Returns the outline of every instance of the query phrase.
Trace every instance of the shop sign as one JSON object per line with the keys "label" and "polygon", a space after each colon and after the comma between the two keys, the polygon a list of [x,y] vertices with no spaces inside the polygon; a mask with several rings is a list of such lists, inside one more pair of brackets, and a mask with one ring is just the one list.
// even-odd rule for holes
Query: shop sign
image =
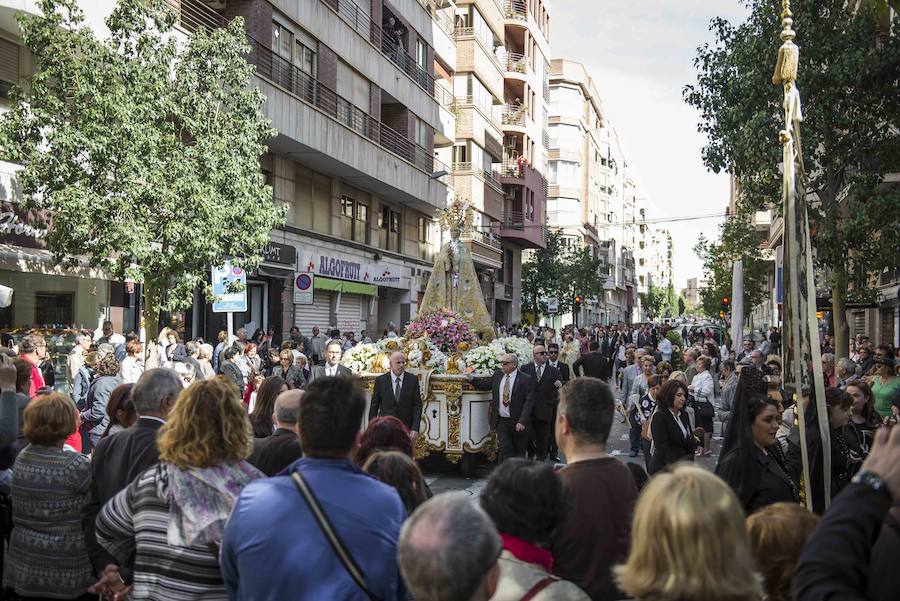
{"label": "shop sign", "polygon": [[296,261],[296,249],[294,246],[273,242],[269,242],[262,248],[262,261],[268,263],[289,265],[293,267]]}
{"label": "shop sign", "polygon": [[47,235],[49,226],[46,211],[39,209],[24,210],[18,203],[0,201],[0,243],[10,244],[25,247],[42,249],[46,248],[45,239]]}
{"label": "shop sign", "polygon": [[[225,261],[224,265],[212,268],[211,274],[213,293],[215,299],[212,305],[213,312],[217,313],[228,312],[247,312],[247,280],[246,271]],[[240,292],[231,292],[230,287],[235,283],[241,284],[242,288]]]}
{"label": "shop sign", "polygon": [[294,304],[305,305],[310,305],[314,304],[313,295],[315,274],[305,273],[298,273],[294,279]]}
{"label": "shop sign", "polygon": [[335,253],[322,253],[314,251],[302,253],[297,267],[299,272],[315,273],[324,277],[361,282],[381,286],[405,289],[409,289],[409,278],[403,275],[405,268],[399,265],[384,263],[365,263],[354,257]]}

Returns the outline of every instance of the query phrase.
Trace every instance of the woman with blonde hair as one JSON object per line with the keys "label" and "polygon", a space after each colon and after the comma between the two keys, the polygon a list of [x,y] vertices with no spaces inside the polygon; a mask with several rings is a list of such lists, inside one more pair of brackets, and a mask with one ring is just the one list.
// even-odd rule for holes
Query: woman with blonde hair
{"label": "woman with blonde hair", "polygon": [[747,518],[746,525],[751,544],[755,568],[763,578],[765,592],[764,601],[791,601],[791,580],[802,550],[818,523],[819,517],[800,504],[780,502],[765,507]]}
{"label": "woman with blonde hair", "polygon": [[219,568],[218,547],[225,523],[240,492],[249,482],[264,475],[245,461],[251,451],[251,428],[236,387],[223,377],[195,382],[182,392],[159,432],[158,443],[160,463],[144,472],[103,507],[96,520],[97,541],[120,562],[134,560],[132,599],[168,598],[177,590],[181,599],[227,600]]}
{"label": "woman with blonde hair", "polygon": [[702,468],[687,464],[678,464],[669,472],[664,472],[653,477],[643,490],[636,505],[632,526],[632,545],[627,562],[614,568],[617,584],[628,597],[648,601],[759,601],[762,592],[758,577],[753,573],[751,549],[740,503],[731,488],[720,479]]}

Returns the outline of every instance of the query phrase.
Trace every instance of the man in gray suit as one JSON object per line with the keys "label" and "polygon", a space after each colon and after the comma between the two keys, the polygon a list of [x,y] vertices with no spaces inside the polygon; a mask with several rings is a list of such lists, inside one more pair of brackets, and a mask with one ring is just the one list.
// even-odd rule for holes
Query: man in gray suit
{"label": "man in gray suit", "polygon": [[332,340],[326,346],[324,351],[325,359],[325,364],[321,366],[313,366],[310,373],[309,382],[314,381],[317,377],[328,376],[344,375],[349,376],[353,375],[350,369],[340,364],[342,353],[342,344],[337,340]]}

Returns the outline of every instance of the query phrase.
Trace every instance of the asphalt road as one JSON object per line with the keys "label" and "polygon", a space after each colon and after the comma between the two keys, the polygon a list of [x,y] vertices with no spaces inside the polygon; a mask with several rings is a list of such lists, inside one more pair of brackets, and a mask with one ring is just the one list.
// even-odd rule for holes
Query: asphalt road
{"label": "asphalt road", "polygon": [[[464,491],[474,496],[479,496],[494,465],[489,463],[484,459],[480,461],[475,475],[471,478],[465,478],[461,475],[459,465],[454,465],[448,462],[440,455],[434,455],[424,459],[420,464],[427,482],[434,493],[450,491]],[[642,455],[635,458],[629,457],[628,427],[617,414],[608,441],[608,453],[626,462],[635,462],[642,466],[644,464]],[[715,432],[711,447],[713,453],[706,457],[696,457],[696,464],[713,471],[718,460],[718,450],[721,445],[720,423],[715,422]]]}

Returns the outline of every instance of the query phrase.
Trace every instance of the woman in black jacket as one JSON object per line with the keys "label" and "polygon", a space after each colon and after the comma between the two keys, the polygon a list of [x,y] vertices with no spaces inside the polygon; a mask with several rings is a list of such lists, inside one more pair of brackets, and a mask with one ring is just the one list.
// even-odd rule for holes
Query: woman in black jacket
{"label": "woman in black jacket", "polygon": [[728,450],[721,458],[715,472],[734,489],[748,515],[760,508],[778,502],[796,502],[798,498],[796,485],[790,475],[780,446],[775,439],[778,428],[778,403],[773,399],[757,394],[747,399],[743,394],[739,394],[736,402],[724,445]]}
{"label": "woman in black jacket", "polygon": [[693,461],[698,442],[695,432],[692,433],[689,418],[685,410],[688,394],[687,388],[680,380],[670,380],[662,386],[658,405],[653,415],[650,427],[653,447],[649,473],[654,474],[664,469],[671,464],[680,461]]}

